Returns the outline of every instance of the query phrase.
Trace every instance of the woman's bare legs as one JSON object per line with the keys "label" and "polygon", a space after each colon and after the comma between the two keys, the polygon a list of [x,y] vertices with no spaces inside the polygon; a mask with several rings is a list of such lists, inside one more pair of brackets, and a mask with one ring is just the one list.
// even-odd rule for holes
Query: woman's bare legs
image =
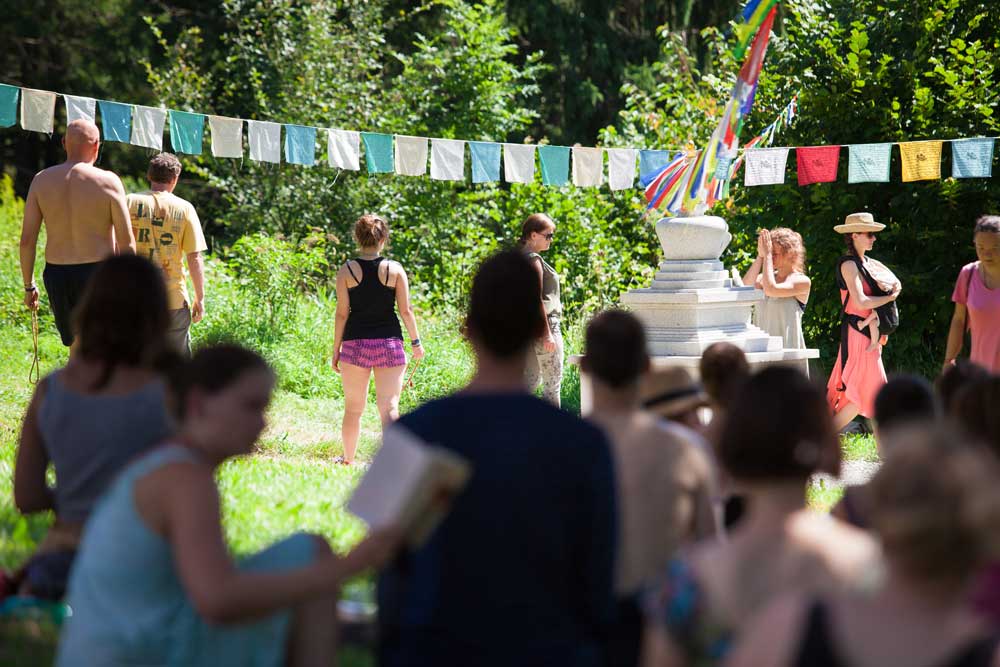
{"label": "woman's bare legs", "polygon": [[[288,636],[288,665],[295,667],[330,667],[336,664],[337,633],[337,595],[332,595],[303,603],[294,609]],[[332,554],[326,541],[317,537],[318,549],[317,559],[331,558]]]}
{"label": "woman's bare legs", "polygon": [[406,369],[406,365],[374,369],[376,392],[376,401],[383,429],[398,418],[399,414],[398,409],[399,400],[401,393]]}
{"label": "woman's bare legs", "polygon": [[844,428],[859,414],[859,407],[852,403],[848,403],[836,413],[833,418],[833,425],[835,432],[839,433]]}
{"label": "woman's bare legs", "polygon": [[345,403],[345,409],[342,424],[342,436],[344,451],[344,462],[350,464],[354,461],[359,436],[361,419],[367,400],[368,387],[372,369],[364,368],[347,363],[341,362],[341,373]]}

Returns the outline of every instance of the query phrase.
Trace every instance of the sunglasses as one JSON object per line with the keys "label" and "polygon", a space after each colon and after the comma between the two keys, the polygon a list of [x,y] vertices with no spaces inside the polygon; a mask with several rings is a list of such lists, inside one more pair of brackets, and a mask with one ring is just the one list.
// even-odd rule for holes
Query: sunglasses
{"label": "sunglasses", "polygon": [[554,234],[554,233],[549,233],[545,234],[540,235],[545,239],[549,241],[553,240]]}
{"label": "sunglasses", "polygon": [[876,238],[876,233],[874,232],[862,232],[861,235],[872,239]]}

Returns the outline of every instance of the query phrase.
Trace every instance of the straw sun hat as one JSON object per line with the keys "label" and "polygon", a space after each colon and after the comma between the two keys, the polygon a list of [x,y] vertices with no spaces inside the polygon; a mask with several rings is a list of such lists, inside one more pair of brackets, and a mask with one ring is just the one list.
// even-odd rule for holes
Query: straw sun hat
{"label": "straw sun hat", "polygon": [[871,214],[866,212],[853,213],[846,216],[844,224],[838,225],[834,227],[834,231],[840,234],[863,232],[879,232],[886,228],[884,224],[876,222]]}
{"label": "straw sun hat", "polygon": [[687,370],[682,367],[669,367],[649,372],[644,378],[640,391],[640,399],[644,408],[663,417],[670,418],[681,415],[695,408],[708,405],[708,396]]}

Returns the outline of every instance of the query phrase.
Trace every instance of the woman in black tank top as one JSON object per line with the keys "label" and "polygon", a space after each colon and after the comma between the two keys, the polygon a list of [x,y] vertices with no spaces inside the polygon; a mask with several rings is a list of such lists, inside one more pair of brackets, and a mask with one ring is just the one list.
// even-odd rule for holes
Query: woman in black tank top
{"label": "woman in black tank top", "polygon": [[424,356],[409,298],[409,291],[406,273],[398,263],[380,256],[389,235],[387,223],[377,215],[365,214],[355,224],[354,234],[360,248],[359,257],[347,262],[338,272],[336,284],[337,300],[332,368],[342,376],[345,402],[345,411],[342,423],[343,455],[336,461],[349,465],[354,462],[362,415],[366,402],[370,377],[374,372],[376,388],[376,401],[383,427],[398,418],[398,404],[407,362],[397,308],[410,336],[412,356],[416,361]]}
{"label": "woman in black tank top", "polygon": [[870,484],[873,530],[882,541],[886,572],[872,583],[879,587],[871,592],[845,591],[811,599],[802,597],[777,601],[745,625],[728,665],[736,667],[861,667],[891,665],[930,667],[989,667],[999,660],[997,630],[976,614],[970,601],[970,585],[994,556],[997,523],[1000,516],[1000,494],[991,460],[954,433],[926,428],[893,451]]}

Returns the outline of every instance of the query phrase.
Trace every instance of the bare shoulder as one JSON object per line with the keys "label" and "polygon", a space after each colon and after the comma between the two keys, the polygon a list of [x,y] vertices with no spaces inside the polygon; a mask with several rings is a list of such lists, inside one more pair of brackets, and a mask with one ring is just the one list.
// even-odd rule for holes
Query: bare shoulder
{"label": "bare shoulder", "polygon": [[768,604],[759,612],[751,616],[744,624],[737,643],[732,650],[727,664],[736,667],[757,667],[761,665],[788,665],[792,663],[798,638],[804,634],[810,603],[802,594],[792,593],[778,597]]}
{"label": "bare shoulder", "polygon": [[877,566],[880,561],[880,550],[876,541],[867,533],[847,523],[829,515],[811,512],[801,514],[793,524],[794,536],[799,543],[820,554],[831,572],[839,578],[853,580]]}

